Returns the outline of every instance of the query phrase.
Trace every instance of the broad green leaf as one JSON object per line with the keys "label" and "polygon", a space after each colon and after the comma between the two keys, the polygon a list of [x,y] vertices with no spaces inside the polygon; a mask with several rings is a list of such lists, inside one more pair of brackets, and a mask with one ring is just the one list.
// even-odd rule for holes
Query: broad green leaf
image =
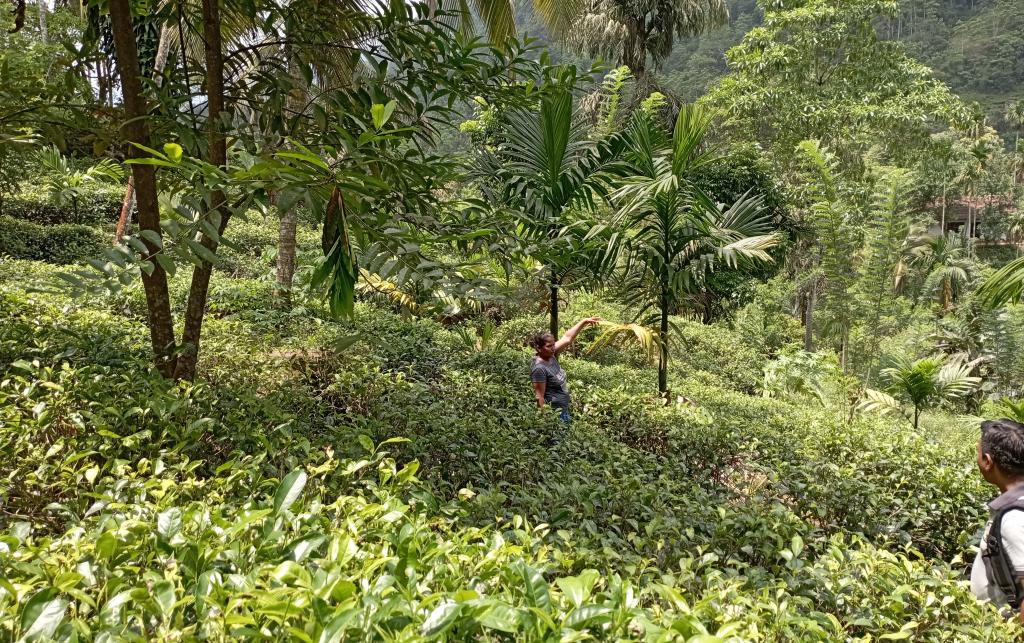
{"label": "broad green leaf", "polygon": [[307,475],[303,469],[296,469],[287,475],[281,483],[277,490],[274,500],[274,515],[279,515],[286,510],[298,499],[302,492],[307,481]]}
{"label": "broad green leaf", "polygon": [[180,509],[175,507],[160,513],[157,518],[157,533],[166,540],[170,540],[180,531],[182,524],[182,513]]}
{"label": "broad green leaf", "polygon": [[576,608],[565,620],[565,626],[572,628],[576,628],[587,625],[596,620],[611,614],[613,610],[608,606],[589,605]]}
{"label": "broad green leaf", "polygon": [[513,567],[523,583],[524,592],[530,605],[536,607],[544,609],[550,606],[550,597],[547,583],[539,572],[528,565],[524,561],[520,561]]}
{"label": "broad green leaf", "polygon": [[375,449],[372,439],[368,436],[364,434],[360,434],[357,438],[358,441],[363,448],[365,450],[369,453],[374,453]]}
{"label": "broad green leaf", "polygon": [[318,640],[318,643],[337,643],[341,641],[345,632],[347,625],[355,619],[359,614],[360,610],[356,608],[350,608],[343,610],[332,619],[324,628]]}
{"label": "broad green leaf", "polygon": [[521,626],[522,619],[520,611],[505,604],[495,602],[475,619],[484,627],[514,634],[518,632]]}
{"label": "broad green leaf", "polygon": [[52,597],[57,593],[51,588],[36,593],[26,604],[21,617],[22,640],[29,641],[50,639],[62,621],[68,603],[66,599]]}
{"label": "broad green leaf", "polygon": [[462,608],[461,604],[453,602],[444,602],[433,610],[424,622],[421,629],[422,634],[430,639],[439,636],[454,624]]}
{"label": "broad green leaf", "polygon": [[392,100],[385,105],[379,104],[374,104],[371,108],[371,113],[375,129],[381,130],[385,124],[389,121],[397,106],[397,102]]}
{"label": "broad green leaf", "polygon": [[168,581],[162,581],[153,586],[153,595],[162,613],[165,617],[172,613],[175,603],[175,589],[173,584]]}
{"label": "broad green leaf", "polygon": [[585,599],[584,581],[577,577],[565,577],[556,579],[555,583],[562,592],[575,608],[579,608]]}

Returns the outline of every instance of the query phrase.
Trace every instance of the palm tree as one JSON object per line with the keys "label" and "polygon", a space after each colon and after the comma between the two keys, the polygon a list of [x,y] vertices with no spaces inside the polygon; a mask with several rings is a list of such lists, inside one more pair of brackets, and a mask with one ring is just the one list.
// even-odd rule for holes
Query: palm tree
{"label": "palm tree", "polygon": [[595,252],[597,244],[577,233],[582,229],[569,215],[574,211],[594,209],[596,197],[607,192],[607,171],[611,168],[617,153],[617,138],[596,142],[587,138],[583,123],[574,113],[572,96],[568,89],[559,87],[551,90],[536,111],[519,110],[509,115],[504,142],[493,155],[484,154],[482,172],[502,177],[504,195],[500,197],[521,215],[521,233],[540,247],[539,255],[546,267],[550,301],[550,332],[558,334],[559,289],[566,274],[583,264],[604,263],[603,253]]}
{"label": "palm tree", "polygon": [[[615,64],[628,66],[641,86],[649,79],[648,58],[657,66],[671,54],[676,39],[700,35],[727,23],[729,16],[725,0],[533,0],[534,9],[551,32],[577,53],[604,57]],[[493,41],[499,42],[515,33],[513,0],[450,0],[444,6],[461,12],[468,20],[472,9],[482,20]],[[432,0],[433,6],[438,7],[438,0]]]}
{"label": "palm tree", "polygon": [[942,402],[964,397],[974,391],[981,382],[981,378],[970,375],[973,366],[962,357],[947,358],[941,355],[914,360],[904,356],[896,359],[891,367],[882,370],[881,375],[889,381],[886,389],[889,394],[868,389],[860,406],[861,410],[886,412],[892,410],[903,411],[898,397],[914,407],[912,421],[914,428],[918,428],[920,415],[922,411],[933,407]]}
{"label": "palm tree", "polygon": [[71,204],[74,216],[78,218],[78,200],[90,185],[118,182],[124,178],[125,172],[120,165],[109,159],[104,159],[83,171],[76,168],[54,145],[38,151],[36,155],[37,160],[46,170],[43,182],[47,189],[50,199],[57,205],[62,207]]}
{"label": "palm tree", "polygon": [[642,86],[649,78],[648,58],[657,66],[671,54],[676,38],[685,38],[701,34],[728,23],[728,10],[724,0],[568,0],[557,2],[534,0],[536,9],[552,31],[577,53],[604,57],[615,64],[628,66]]}
{"label": "palm tree", "polygon": [[712,115],[697,106],[689,105],[680,110],[670,142],[656,124],[651,111],[643,110],[637,113],[628,130],[628,159],[636,173],[612,197],[622,206],[616,218],[624,239],[627,302],[638,307],[638,316],[656,308],[660,324],[659,391],[664,395],[668,388],[669,338],[669,316],[678,309],[682,299],[706,289],[706,277],[721,263],[731,267],[750,261],[772,261],[767,251],[779,242],[771,230],[771,223],[762,213],[762,198],[745,195],[728,209],[719,205],[695,183],[697,171],[720,158],[704,144]]}
{"label": "palm tree", "polygon": [[965,240],[969,240],[975,236],[977,225],[977,214],[974,209],[980,183],[987,172],[993,153],[991,142],[981,134],[980,124],[977,129],[977,136],[971,143],[966,156],[966,160],[956,181],[964,187],[965,193],[968,198],[968,216],[964,236]]}
{"label": "palm tree", "polygon": [[912,264],[925,274],[921,293],[933,298],[942,314],[947,314],[976,276],[975,262],[968,256],[967,248],[969,243],[953,232],[942,235],[927,235],[919,238],[916,245],[910,250]]}
{"label": "palm tree", "polygon": [[1013,151],[1014,167],[1013,181],[1015,186],[1019,175],[1024,167],[1024,150],[1021,149],[1020,140],[1020,131],[1024,129],[1024,100],[1019,100],[1008,103],[1005,116],[1008,123],[1013,126],[1016,131]]}

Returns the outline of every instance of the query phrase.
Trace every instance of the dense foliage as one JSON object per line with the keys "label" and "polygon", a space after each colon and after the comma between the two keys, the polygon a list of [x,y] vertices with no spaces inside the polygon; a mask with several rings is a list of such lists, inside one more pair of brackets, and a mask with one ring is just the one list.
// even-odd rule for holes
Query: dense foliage
{"label": "dense foliage", "polygon": [[[994,491],[975,470],[977,427],[982,417],[1024,418],[1024,148],[1024,101],[994,104],[1021,91],[1014,64],[966,78],[980,60],[1011,60],[1019,48],[1017,3],[872,0],[430,1],[109,0],[103,3],[16,3],[0,20],[0,641],[299,640],[1003,641],[1021,637],[1021,626],[974,596],[965,580]],[[526,378],[538,332],[566,330],[559,346],[571,393],[571,423],[552,411]],[[551,41],[520,40],[541,25]],[[956,91],[986,93],[986,108]],[[601,54],[618,68],[577,58]]]}
{"label": "dense foliage", "polygon": [[[965,465],[971,449],[958,428],[925,439],[898,425],[861,422],[847,429],[825,412],[753,397],[688,378],[679,388],[697,404],[660,408],[649,394],[650,374],[621,365],[600,366],[570,359],[584,413],[569,432],[532,407],[518,380],[525,353],[502,343],[480,353],[439,325],[407,321],[362,305],[351,328],[317,321],[242,320],[229,316],[212,322],[205,383],[178,386],[148,372],[144,327],[138,318],[125,320],[114,302],[63,311],[60,297],[27,294],[22,283],[53,273],[39,264],[8,262],[3,271],[3,327],[4,511],[10,520],[2,554],[7,571],[3,626],[9,635],[114,636],[293,636],[329,640],[374,628],[382,635],[544,638],[578,631],[597,636],[689,637],[707,632],[729,641],[775,637],[823,640],[871,633],[998,640],[998,616],[967,595],[943,560],[959,560],[971,541],[986,490]],[[693,336],[693,357],[708,366],[719,347]],[[354,330],[364,338],[343,352],[320,349]],[[730,382],[728,371],[708,375]]]}

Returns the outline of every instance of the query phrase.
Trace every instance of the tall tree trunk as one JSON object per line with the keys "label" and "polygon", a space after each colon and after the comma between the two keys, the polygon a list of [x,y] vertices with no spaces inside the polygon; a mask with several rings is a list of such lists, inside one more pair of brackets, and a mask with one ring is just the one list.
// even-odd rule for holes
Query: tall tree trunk
{"label": "tall tree trunk", "polygon": [[947,208],[947,181],[944,175],[943,180],[942,192],[941,209],[940,235],[945,235],[946,216]]}
{"label": "tall tree trunk", "polygon": [[627,21],[627,33],[623,51],[622,63],[628,67],[636,80],[637,86],[642,89],[646,88],[647,79],[646,58],[647,54],[646,35],[646,28],[642,18],[629,17]]}
{"label": "tall tree trunk", "polygon": [[[225,167],[227,160],[227,145],[221,122],[224,109],[224,72],[221,30],[219,12],[219,0],[203,0],[202,7],[206,74],[205,88],[208,100],[207,123],[208,147],[208,162],[219,167]],[[186,308],[180,354],[174,376],[179,379],[190,380],[195,378],[200,346],[200,339],[206,308],[213,265],[202,259],[199,266],[194,269]],[[219,211],[218,237],[225,228],[232,212],[226,203],[226,196],[222,190],[213,190],[208,204],[209,212]],[[217,251],[218,241],[203,232],[200,243],[213,253]]]}
{"label": "tall tree trunk", "polygon": [[844,373],[847,372],[849,336],[849,328],[844,328],[841,335],[840,356],[840,365]]}
{"label": "tall tree trunk", "polygon": [[291,293],[296,263],[296,249],[297,211],[294,206],[280,212],[280,216],[277,261],[275,296],[281,306],[287,308],[291,307]]}
{"label": "tall tree trunk", "polygon": [[38,0],[37,4],[38,12],[38,17],[41,39],[44,44],[48,43],[48,31],[47,18],[48,8],[45,0]]}
{"label": "tall tree trunk", "polygon": [[101,58],[96,65],[96,76],[98,92],[98,97],[100,105],[106,105],[107,101],[107,92],[109,84],[105,70],[105,61]]}
{"label": "tall tree trunk", "polygon": [[551,274],[551,280],[549,284],[550,297],[549,308],[550,319],[549,332],[557,338],[559,329],[559,280],[557,274],[552,267]]}
{"label": "tall tree trunk", "polygon": [[[134,159],[145,155],[131,142],[151,147],[147,118],[148,110],[142,91],[140,65],[131,14],[130,0],[110,0],[109,7],[116,60],[120,74],[126,121],[123,126],[127,142],[127,156]],[[176,367],[175,352],[176,347],[166,272],[153,258],[160,248],[149,240],[143,239],[148,251],[147,259],[154,265],[151,274],[143,271],[142,279],[146,296],[149,327],[156,369],[165,376],[172,376]],[[137,191],[140,228],[161,235],[155,166],[132,164],[131,169]]]}
{"label": "tall tree trunk", "polygon": [[[131,211],[135,204],[136,197],[135,192],[134,177],[130,176],[127,183],[115,235],[115,244],[119,244],[123,239],[126,232]],[[153,70],[153,78],[158,89],[162,84],[164,71],[169,54],[171,39],[170,28],[165,25],[161,30],[159,42]]]}
{"label": "tall tree trunk", "polygon": [[666,294],[662,293],[660,305],[660,323],[659,364],[658,379],[659,393],[664,396],[667,396],[668,388],[668,372],[669,350],[668,338],[669,326],[669,302]]}
{"label": "tall tree trunk", "polygon": [[[276,275],[275,297],[280,305],[285,308],[291,308],[291,293],[296,264],[296,248],[297,212],[294,203],[285,211],[279,211],[280,216]],[[289,50],[288,55],[288,70],[292,85],[286,105],[298,124],[305,104],[304,95],[298,90],[299,74],[297,62]],[[296,135],[293,128],[292,136]]]}
{"label": "tall tree trunk", "polygon": [[815,291],[813,287],[805,294],[804,323],[804,350],[809,353],[814,351],[813,319],[813,315],[815,303]]}

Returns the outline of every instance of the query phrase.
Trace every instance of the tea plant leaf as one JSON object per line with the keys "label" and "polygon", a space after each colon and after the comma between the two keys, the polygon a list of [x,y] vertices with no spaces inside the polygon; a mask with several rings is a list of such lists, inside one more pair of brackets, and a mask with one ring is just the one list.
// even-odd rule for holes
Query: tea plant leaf
{"label": "tea plant leaf", "polygon": [[170,541],[180,531],[182,524],[182,511],[176,507],[160,513],[157,519],[157,533],[164,539]]}
{"label": "tea plant leaf", "polygon": [[522,619],[521,611],[506,604],[497,602],[491,602],[486,610],[475,618],[485,628],[493,629],[513,634],[518,633],[521,627]]}
{"label": "tea plant leaf", "polygon": [[613,610],[609,607],[594,605],[587,605],[575,609],[568,617],[565,621],[565,626],[572,628],[577,629],[594,621],[611,614]]}
{"label": "tea plant leaf", "polygon": [[274,515],[279,515],[286,510],[298,499],[302,492],[307,481],[307,475],[303,469],[296,469],[287,475],[280,485],[275,495],[274,502]]}
{"label": "tea plant leaf", "polygon": [[176,601],[174,585],[168,581],[162,581],[154,586],[153,591],[153,595],[164,617],[168,616],[172,613]]}
{"label": "tea plant leaf", "polygon": [[337,643],[342,640],[347,626],[359,614],[359,610],[355,608],[349,608],[342,611],[338,614],[325,626],[318,639],[318,643]]}
{"label": "tea plant leaf", "polygon": [[68,600],[61,598],[52,598],[56,591],[51,588],[37,593],[26,603],[21,620],[22,637],[21,641],[47,640],[53,636],[63,619],[64,613],[68,605]]}
{"label": "tea plant leaf", "polygon": [[903,640],[911,638],[914,634],[919,624],[915,621],[910,621],[903,625],[898,632],[884,634],[878,637],[881,640]]}
{"label": "tea plant leaf", "polygon": [[546,608],[550,606],[550,597],[548,585],[541,573],[531,567],[524,562],[520,561],[514,568],[517,574],[521,579],[526,597],[531,607]]}
{"label": "tea plant leaf", "polygon": [[434,638],[442,634],[454,624],[463,606],[461,604],[453,602],[444,602],[433,610],[424,622],[421,629],[422,634],[429,638]]}
{"label": "tea plant leaf", "polygon": [[578,608],[585,599],[585,590],[583,580],[577,577],[566,577],[556,579],[556,584],[574,606]]}

